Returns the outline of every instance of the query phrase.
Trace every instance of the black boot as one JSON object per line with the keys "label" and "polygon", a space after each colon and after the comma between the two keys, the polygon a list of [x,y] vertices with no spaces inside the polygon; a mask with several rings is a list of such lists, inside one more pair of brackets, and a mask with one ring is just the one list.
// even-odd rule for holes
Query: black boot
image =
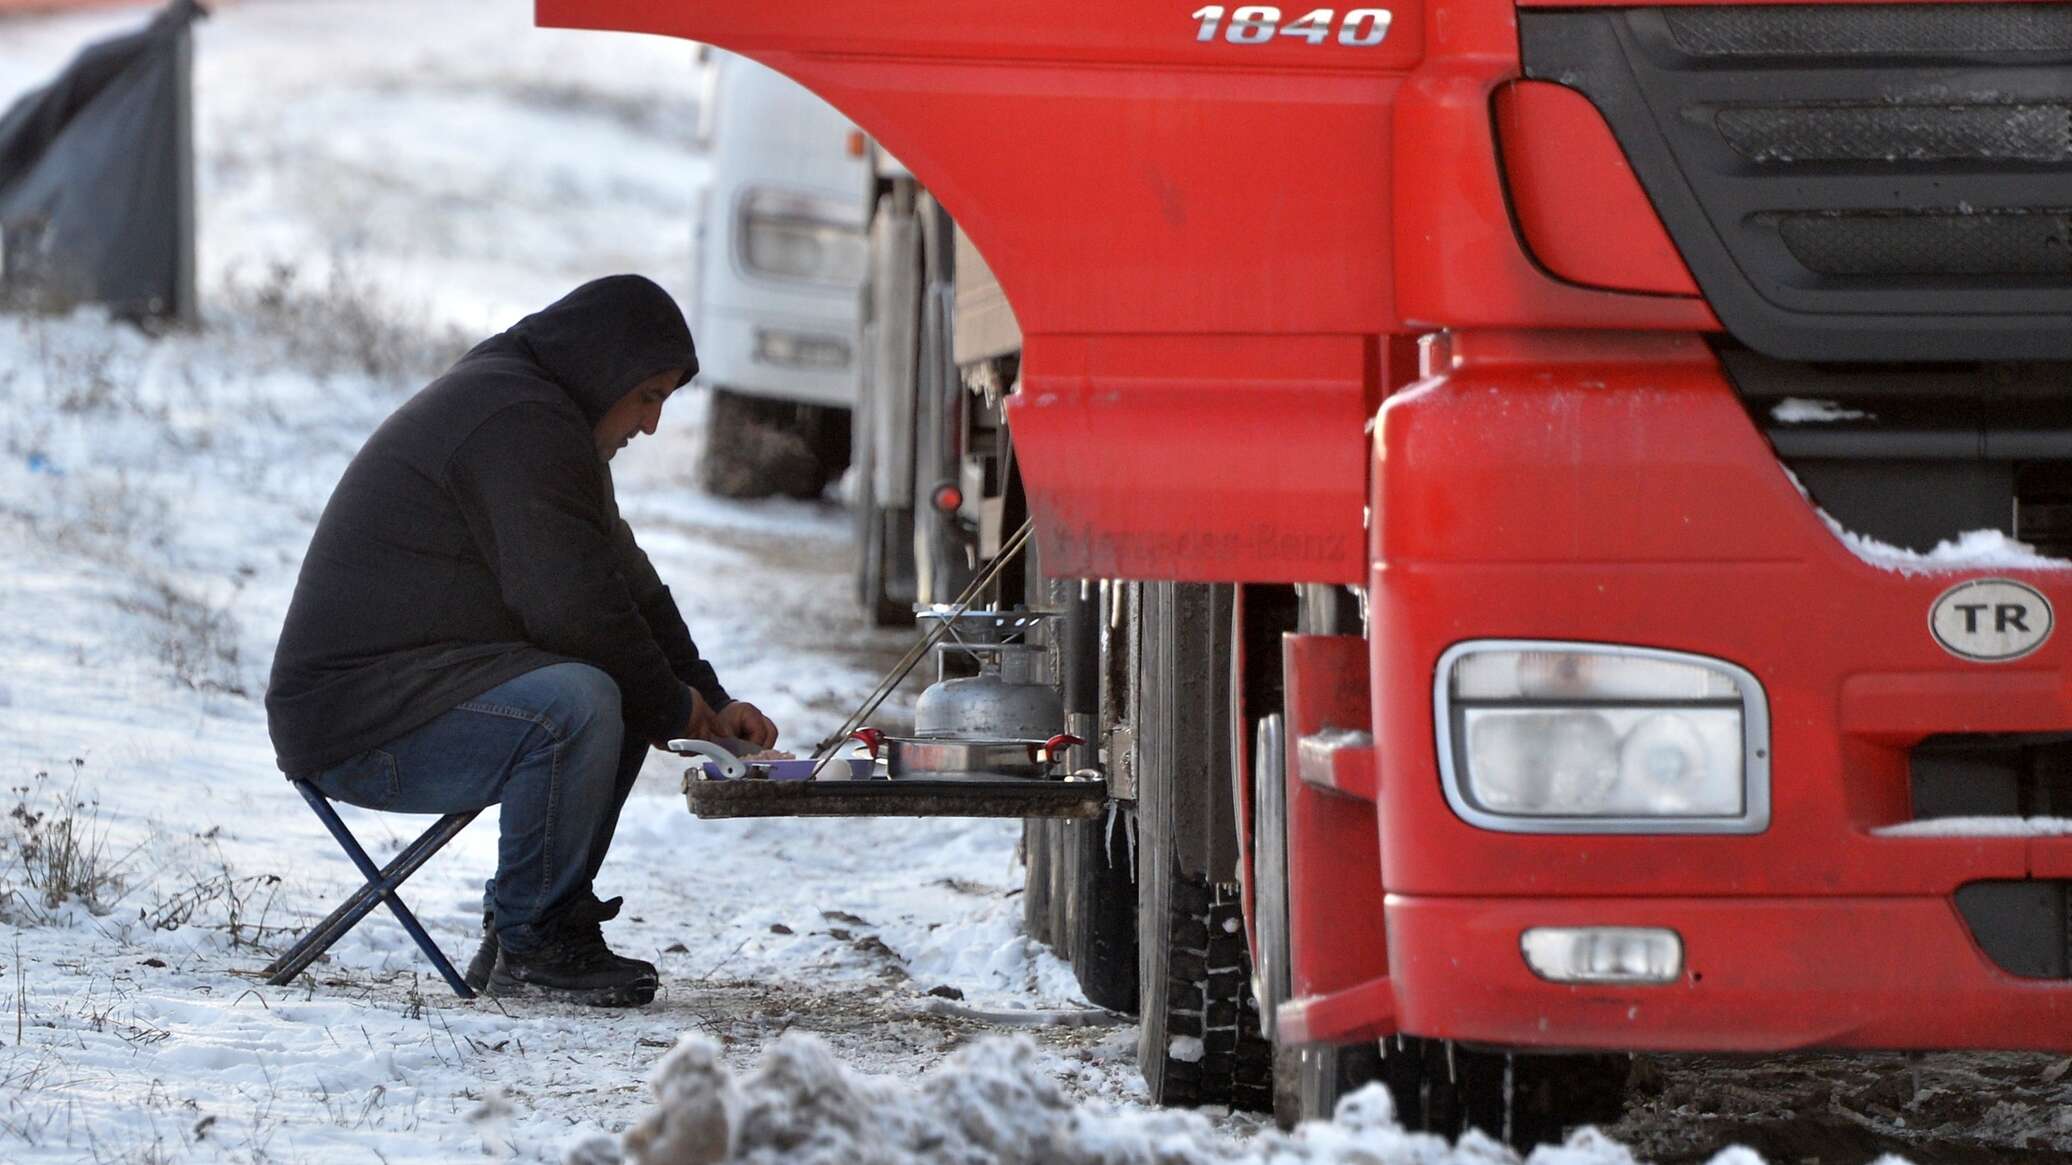
{"label": "black boot", "polygon": [[547,937],[539,948],[522,952],[501,948],[487,982],[487,994],[500,997],[532,995],[573,1001],[593,1006],[641,1006],[651,1001],[658,986],[658,973],[652,964],[615,955],[603,941],[600,922],[616,916],[621,901],[602,902],[592,899],[579,902],[541,928]]}
{"label": "black boot", "polygon": [[463,976],[464,981],[468,987],[479,993],[484,989],[494,968],[499,952],[499,945],[495,934],[493,910],[485,906],[483,917],[483,931],[481,940]]}
{"label": "black boot", "polygon": [[[482,938],[462,980],[473,990],[479,993],[483,991],[493,972],[500,950],[494,924],[492,881],[486,885]],[[616,918],[623,904],[623,897],[615,897],[610,900],[599,900],[591,893],[570,910],[578,917],[590,919],[599,923]],[[652,964],[641,963],[653,972]]]}
{"label": "black boot", "polygon": [[477,993],[482,992],[494,967],[499,949],[494,923],[495,882],[493,878],[484,882],[482,938],[463,976],[465,984]]}

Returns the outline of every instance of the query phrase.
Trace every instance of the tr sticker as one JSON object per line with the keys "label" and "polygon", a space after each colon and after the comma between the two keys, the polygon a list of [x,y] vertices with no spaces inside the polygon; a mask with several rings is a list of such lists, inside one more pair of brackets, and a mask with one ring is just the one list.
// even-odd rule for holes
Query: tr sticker
{"label": "tr sticker", "polygon": [[2016,659],[2032,653],[2048,640],[2054,628],[2054,610],[2044,594],[2025,584],[2007,579],[1973,579],[1952,587],[1936,599],[1930,611],[1930,629],[1939,646],[1959,658],[1980,662],[1998,662]]}

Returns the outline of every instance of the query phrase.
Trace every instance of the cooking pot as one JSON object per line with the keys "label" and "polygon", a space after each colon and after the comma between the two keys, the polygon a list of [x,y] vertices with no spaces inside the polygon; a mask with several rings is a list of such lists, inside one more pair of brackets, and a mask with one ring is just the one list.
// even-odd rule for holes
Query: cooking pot
{"label": "cooking pot", "polygon": [[852,733],[852,738],[864,742],[872,757],[883,762],[891,779],[928,780],[980,780],[997,778],[1054,779],[1065,748],[1085,742],[1078,737],[1063,733],[1043,740],[1025,739],[907,738],[889,736],[877,729],[864,728]]}

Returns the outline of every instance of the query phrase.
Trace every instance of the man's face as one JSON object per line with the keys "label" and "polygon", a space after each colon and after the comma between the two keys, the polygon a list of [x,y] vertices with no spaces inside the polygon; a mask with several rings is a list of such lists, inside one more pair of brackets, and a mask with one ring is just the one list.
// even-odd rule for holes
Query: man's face
{"label": "man's face", "polygon": [[658,425],[663,405],[683,378],[682,369],[671,369],[659,373],[641,382],[608,410],[593,429],[597,452],[602,460],[608,461],[634,437],[642,433],[653,434]]}

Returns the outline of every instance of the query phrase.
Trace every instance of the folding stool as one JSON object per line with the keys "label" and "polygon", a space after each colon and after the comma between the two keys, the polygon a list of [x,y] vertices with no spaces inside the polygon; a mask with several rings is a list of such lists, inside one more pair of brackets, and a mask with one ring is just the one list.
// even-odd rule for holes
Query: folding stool
{"label": "folding stool", "polygon": [[401,884],[468,825],[481,810],[470,810],[444,815],[384,867],[377,868],[324,795],[307,781],[290,779],[290,783],[304,797],[366,879],[366,883],[264,970],[269,985],[286,985],[353,928],[383,900],[452,989],[462,999],[476,996],[396,893]]}

